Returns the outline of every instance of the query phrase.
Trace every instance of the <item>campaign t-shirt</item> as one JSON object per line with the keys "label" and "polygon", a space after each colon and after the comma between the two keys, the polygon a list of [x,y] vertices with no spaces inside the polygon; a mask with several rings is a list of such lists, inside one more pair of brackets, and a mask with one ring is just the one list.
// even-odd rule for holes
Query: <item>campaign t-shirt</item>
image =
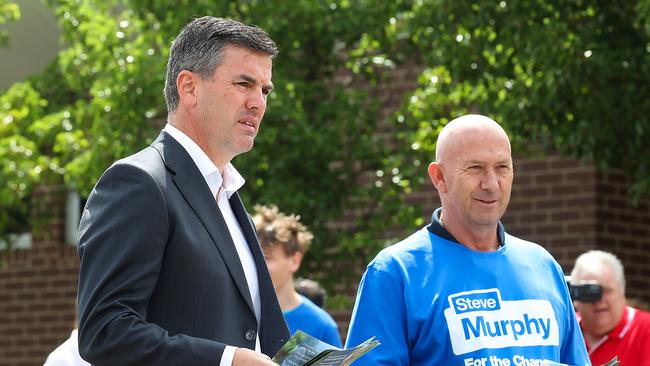
{"label": "campaign t-shirt", "polygon": [[369,264],[360,284],[346,345],[354,346],[374,335],[382,344],[356,361],[355,365],[404,365],[529,366],[542,365],[545,360],[580,366],[590,364],[561,269],[548,252],[538,245],[505,234],[502,246],[494,252],[473,251],[456,242],[445,239],[423,228],[401,242],[385,249]]}
{"label": "campaign t-shirt", "polygon": [[337,347],[342,347],[342,342],[338,331],[338,327],[336,323],[326,311],[316,305],[306,297],[300,295],[302,300],[301,304],[295,308],[283,313],[291,334],[292,335],[298,330],[305,332],[320,340]]}

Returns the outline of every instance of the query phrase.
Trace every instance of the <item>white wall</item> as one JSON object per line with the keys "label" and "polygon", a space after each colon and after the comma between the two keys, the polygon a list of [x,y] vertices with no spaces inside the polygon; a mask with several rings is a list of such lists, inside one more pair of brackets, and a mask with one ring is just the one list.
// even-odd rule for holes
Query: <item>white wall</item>
{"label": "white wall", "polygon": [[15,82],[23,80],[27,77],[43,70],[47,64],[53,60],[59,49],[60,32],[55,19],[52,13],[41,0],[13,0],[19,5],[21,12],[21,17],[19,21],[0,25],[1,29],[6,29],[9,33],[8,48],[0,48],[0,93],[5,90]]}

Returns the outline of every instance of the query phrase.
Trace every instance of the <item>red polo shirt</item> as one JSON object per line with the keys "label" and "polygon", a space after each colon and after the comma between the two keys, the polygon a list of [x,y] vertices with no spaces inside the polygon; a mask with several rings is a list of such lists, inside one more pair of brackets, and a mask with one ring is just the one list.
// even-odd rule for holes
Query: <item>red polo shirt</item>
{"label": "red polo shirt", "polygon": [[620,362],[620,366],[650,366],[650,313],[646,312],[627,306],[623,313],[620,321],[616,327],[610,333],[591,345],[586,341],[586,345],[592,365],[597,366],[602,365],[611,360],[614,356],[618,356]]}

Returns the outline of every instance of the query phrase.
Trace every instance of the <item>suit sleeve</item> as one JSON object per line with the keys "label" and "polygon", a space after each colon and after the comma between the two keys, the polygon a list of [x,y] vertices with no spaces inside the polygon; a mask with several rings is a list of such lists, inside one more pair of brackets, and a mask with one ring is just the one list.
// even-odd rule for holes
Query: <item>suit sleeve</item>
{"label": "suit sleeve", "polygon": [[161,185],[148,173],[141,168],[123,163],[116,163],[104,173],[90,195],[82,216],[79,229],[78,248],[81,263],[79,278],[78,301],[80,321],[79,328],[79,349],[82,357],[96,366],[109,365],[218,365],[225,344],[180,334],[171,336],[166,330],[155,324],[147,322],[147,308],[157,282],[170,228],[170,222]]}
{"label": "suit sleeve", "polygon": [[407,321],[404,300],[404,288],[403,283],[396,274],[390,273],[386,267],[378,268],[371,263],[362,277],[359,287],[346,342],[346,348],[353,347],[374,336],[381,344],[376,348],[359,358],[354,364],[359,366],[372,365],[409,365],[409,351],[406,332]]}

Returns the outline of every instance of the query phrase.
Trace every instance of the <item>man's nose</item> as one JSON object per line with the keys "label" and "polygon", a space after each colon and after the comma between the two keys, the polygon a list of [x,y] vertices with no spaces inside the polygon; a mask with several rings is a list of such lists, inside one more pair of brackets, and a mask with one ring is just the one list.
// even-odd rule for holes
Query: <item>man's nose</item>
{"label": "man's nose", "polygon": [[481,182],[481,189],[485,190],[492,191],[498,190],[499,186],[499,177],[495,170],[493,169],[487,169],[485,173]]}
{"label": "man's nose", "polygon": [[260,89],[253,89],[249,95],[246,106],[249,109],[258,109],[264,111],[266,107],[267,98],[267,94],[266,94]]}

